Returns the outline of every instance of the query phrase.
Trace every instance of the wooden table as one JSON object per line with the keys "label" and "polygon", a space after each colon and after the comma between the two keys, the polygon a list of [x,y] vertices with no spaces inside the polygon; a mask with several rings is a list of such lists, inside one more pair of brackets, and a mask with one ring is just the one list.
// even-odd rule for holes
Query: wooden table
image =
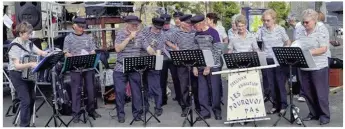
{"label": "wooden table", "polygon": [[[101,29],[104,29],[105,27],[106,24],[111,24],[111,27],[114,28],[115,28],[115,24],[117,24],[124,23],[123,19],[119,16],[105,16],[103,17],[98,17],[100,18],[92,17],[86,18],[86,23],[89,25],[101,25]],[[106,37],[106,31],[104,30],[102,32],[102,49],[109,49],[107,48]],[[112,41],[116,40],[115,39],[115,30],[112,30]]]}

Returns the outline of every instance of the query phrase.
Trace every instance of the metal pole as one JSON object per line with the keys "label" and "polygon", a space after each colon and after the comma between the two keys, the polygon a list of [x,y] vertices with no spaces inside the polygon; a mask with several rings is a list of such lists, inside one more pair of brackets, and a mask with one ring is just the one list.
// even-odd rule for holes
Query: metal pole
{"label": "metal pole", "polygon": [[[52,46],[51,47],[52,49],[50,50],[54,50],[54,43],[53,39],[54,35],[53,28],[54,27],[52,21],[53,13],[52,15],[52,10],[50,10],[50,15],[51,17],[49,19],[50,24],[51,28],[50,27],[51,37],[51,42]],[[50,6],[51,8],[49,9],[53,9],[53,4],[50,4]]]}

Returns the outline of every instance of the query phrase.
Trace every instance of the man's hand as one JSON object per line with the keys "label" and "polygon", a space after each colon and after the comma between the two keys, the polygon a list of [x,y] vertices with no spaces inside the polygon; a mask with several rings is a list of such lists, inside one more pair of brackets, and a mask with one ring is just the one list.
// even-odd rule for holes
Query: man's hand
{"label": "man's hand", "polygon": [[65,56],[68,57],[72,57],[73,55],[67,52],[66,54],[65,52]]}
{"label": "man's hand", "polygon": [[130,31],[130,33],[129,38],[132,39],[136,36],[137,31]]}
{"label": "man's hand", "polygon": [[156,51],[152,48],[149,46],[148,46],[146,50],[147,50],[147,52],[151,55],[156,55]]}
{"label": "man's hand", "polygon": [[204,77],[205,76],[209,74],[210,72],[210,67],[206,67],[203,72]]}
{"label": "man's hand", "polygon": [[193,72],[194,76],[198,77],[196,76],[198,76],[198,69],[195,67],[193,67]]}

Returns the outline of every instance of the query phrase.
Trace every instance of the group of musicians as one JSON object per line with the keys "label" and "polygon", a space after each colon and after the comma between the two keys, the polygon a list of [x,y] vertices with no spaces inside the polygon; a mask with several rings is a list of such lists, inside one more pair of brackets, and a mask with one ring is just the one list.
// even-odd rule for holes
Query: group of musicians
{"label": "group of musicians", "polygon": [[[141,20],[136,16],[130,15],[123,18],[126,23],[125,27],[118,31],[114,42],[117,59],[113,74],[114,86],[116,97],[115,101],[118,120],[121,124],[125,122],[125,113],[124,108],[127,82],[130,86],[132,95],[132,114],[136,121],[141,120],[142,112],[142,103],[140,87],[142,82],[147,88],[148,92],[147,96],[154,97],[154,114],[159,117],[163,112],[163,106],[167,104],[167,81],[168,69],[171,73],[175,92],[175,99],[181,107],[181,117],[186,117],[190,104],[188,93],[189,86],[191,85],[196,109],[202,115],[196,120],[209,119],[213,111],[215,120],[222,120],[221,102],[223,89],[220,75],[211,75],[211,72],[221,71],[222,65],[221,56],[226,45],[228,50],[224,53],[255,52],[265,52],[268,64],[274,64],[272,47],[288,47],[292,44],[283,27],[277,24],[277,14],[273,9],[268,9],[263,14],[262,19],[264,26],[258,30],[257,36],[246,29],[248,22],[244,15],[237,15],[232,19],[233,26],[227,40],[225,30],[217,29],[213,24],[219,19],[215,13],[211,13],[206,16],[186,14],[179,12],[172,14],[176,25],[170,25],[171,16],[167,14],[152,19],[152,26],[141,27]],[[302,94],[306,99],[310,113],[304,120],[320,120],[320,125],[330,123],[330,115],[328,97],[328,61],[327,57],[329,35],[323,24],[318,23],[318,13],[310,8],[302,12],[303,17],[300,25],[295,27],[295,40],[308,38],[314,42],[304,42],[299,46],[303,49],[310,52],[319,70],[301,69],[299,73]],[[22,54],[33,53],[44,56],[48,54],[35,46],[30,49],[29,40],[33,27],[25,21],[16,26],[17,38],[11,42],[21,44],[26,50],[16,46],[12,47],[8,53],[10,58],[9,64],[10,78],[21,100],[20,109],[20,126],[29,126],[31,117],[34,99],[32,83],[22,80],[20,74],[23,68],[35,68],[38,63],[20,63]],[[279,67],[263,70],[263,86],[265,91],[270,91],[274,106],[268,111],[269,114],[284,113],[287,107],[287,93],[285,87],[285,83],[287,79],[286,72],[283,67]],[[96,118],[101,117],[95,110],[94,70],[82,73],[71,73],[72,108],[75,123],[79,122],[81,101],[80,88],[84,83],[88,97],[87,109],[89,116]],[[77,56],[83,52],[94,54],[96,48],[92,38],[84,33],[86,22],[84,18],[75,18],[73,26],[74,31],[65,38],[63,50],[66,57]],[[178,67],[173,65],[169,55],[169,51],[186,50],[196,50],[194,49],[208,50],[212,52],[216,65],[212,67],[193,67],[190,72],[186,67]],[[123,57],[131,57],[146,56],[149,55],[164,55],[163,70],[149,70],[144,73],[143,83],[138,72],[128,73],[123,73]],[[263,41],[263,47],[261,51],[257,43],[258,40]],[[189,84],[188,76],[190,74],[191,84]],[[145,104],[149,106],[147,98]]]}

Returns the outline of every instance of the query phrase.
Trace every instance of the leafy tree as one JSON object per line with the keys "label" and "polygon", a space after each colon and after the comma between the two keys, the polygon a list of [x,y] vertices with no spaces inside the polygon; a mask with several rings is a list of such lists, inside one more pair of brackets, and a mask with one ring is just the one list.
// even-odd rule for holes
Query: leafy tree
{"label": "leafy tree", "polygon": [[166,9],[168,6],[172,6],[176,9],[175,10],[171,10],[171,8],[168,13],[171,14],[175,11],[188,12],[192,13],[193,14],[201,14],[203,13],[205,9],[204,10],[203,2],[157,2],[157,4],[158,6],[163,7],[163,4]]}
{"label": "leafy tree", "polygon": [[233,15],[238,14],[240,10],[240,6],[235,2],[231,2],[227,1],[225,2],[214,2],[210,3],[212,8],[213,12],[219,14],[219,16],[225,29],[227,30],[231,28],[231,23],[232,19],[231,19]]}
{"label": "leafy tree", "polygon": [[269,2],[268,5],[268,7],[274,10],[277,14],[277,23],[285,28],[288,28],[289,27],[288,24],[285,20],[287,17],[289,13],[291,8],[290,7],[286,2]]}

